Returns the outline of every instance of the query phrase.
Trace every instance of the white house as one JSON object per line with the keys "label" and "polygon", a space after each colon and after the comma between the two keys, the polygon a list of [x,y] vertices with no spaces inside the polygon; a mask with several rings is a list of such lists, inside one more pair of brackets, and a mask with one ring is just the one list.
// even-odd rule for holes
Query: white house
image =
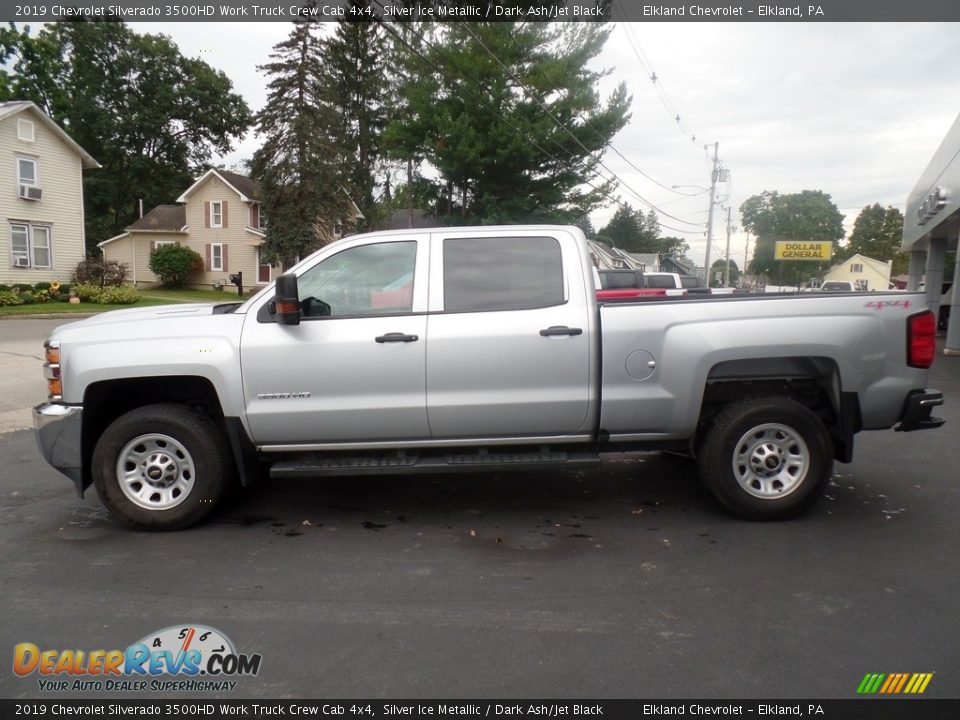
{"label": "white house", "polygon": [[0,263],[0,283],[10,285],[16,283],[33,284],[55,280],[69,281],[77,265],[85,257],[83,186],[83,170],[101,167],[96,160],[73,140],[66,132],[31,101],[9,101],[0,103],[0,202],[0,217],[4,218],[8,261]]}
{"label": "white house", "polygon": [[892,261],[880,261],[860,254],[856,254],[847,260],[832,267],[824,276],[823,281],[849,281],[858,282],[866,290],[887,290],[890,286]]}

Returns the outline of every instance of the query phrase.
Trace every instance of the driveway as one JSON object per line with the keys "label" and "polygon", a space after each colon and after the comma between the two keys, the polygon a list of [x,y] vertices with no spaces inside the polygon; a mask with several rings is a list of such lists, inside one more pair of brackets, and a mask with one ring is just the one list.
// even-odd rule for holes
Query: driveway
{"label": "driveway", "polygon": [[24,319],[11,319],[0,319],[0,433],[31,427],[32,421],[29,409],[46,398],[47,392],[41,369],[43,358],[42,343],[52,329],[70,320]]}
{"label": "driveway", "polygon": [[[243,653],[262,654],[260,674],[239,679],[236,689],[203,697],[558,697],[851,698],[866,672],[934,672],[925,697],[960,697],[957,548],[960,544],[960,442],[960,359],[939,356],[930,381],[947,394],[944,429],[914,433],[875,432],[858,435],[855,463],[838,466],[826,497],[805,517],[791,522],[749,523],[730,518],[699,488],[689,463],[657,454],[606,461],[598,471],[267,482],[238,495],[200,528],[173,534],[134,533],[115,526],[92,492],[80,501],[68,482],[40,461],[30,431],[9,428],[0,438],[0,632],[0,698],[53,697],[39,689],[37,676],[15,677],[10,660],[15,643],[32,642],[45,649],[121,649],[166,627],[203,624],[222,630]],[[37,348],[47,329],[59,321],[0,321],[0,348],[19,381],[2,374],[5,413],[19,412],[42,396]],[[63,696],[118,697],[118,692],[74,691]]]}

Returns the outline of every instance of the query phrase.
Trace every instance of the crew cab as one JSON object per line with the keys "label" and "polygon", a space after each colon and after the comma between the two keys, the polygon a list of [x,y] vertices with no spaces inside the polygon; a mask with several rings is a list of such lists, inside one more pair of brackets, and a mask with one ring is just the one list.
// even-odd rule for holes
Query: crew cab
{"label": "crew cab", "polygon": [[925,387],[934,352],[935,320],[915,294],[646,297],[598,302],[588,247],[580,229],[560,226],[507,226],[392,231],[353,236],[323,247],[244,303],[164,306],[110,312],[58,327],[46,342],[44,370],[51,397],[33,410],[38,443],[45,459],[84,492],[91,484],[116,518],[138,528],[173,529],[194,525],[213,509],[231,483],[298,476],[473,471],[596,464],[603,453],[660,450],[684,451],[695,458],[700,474],[719,502],[741,518],[786,518],[806,510],[823,493],[834,461],[851,462],[855,433],[863,430],[936,428],[944,422],[931,414],[943,395]]}

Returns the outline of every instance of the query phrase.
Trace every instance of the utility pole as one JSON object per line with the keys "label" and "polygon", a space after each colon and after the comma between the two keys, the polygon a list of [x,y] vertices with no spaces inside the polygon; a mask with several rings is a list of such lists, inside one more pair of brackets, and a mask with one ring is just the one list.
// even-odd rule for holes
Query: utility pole
{"label": "utility pole", "polygon": [[750,242],[749,232],[746,235],[746,246],[744,258],[744,263],[741,276],[742,277],[746,274],[749,260]]}
{"label": "utility pole", "polygon": [[707,245],[705,259],[705,272],[707,283],[707,287],[711,287],[711,254],[713,235],[713,214],[715,202],[715,193],[718,176],[718,150],[719,142],[715,142],[712,164],[710,191],[710,198],[708,214],[707,233]]}
{"label": "utility pole", "polygon": [[726,266],[725,264],[724,286],[729,288],[730,264],[730,240],[733,229],[731,222],[731,213],[732,209],[729,205],[727,208],[726,245],[725,256]]}

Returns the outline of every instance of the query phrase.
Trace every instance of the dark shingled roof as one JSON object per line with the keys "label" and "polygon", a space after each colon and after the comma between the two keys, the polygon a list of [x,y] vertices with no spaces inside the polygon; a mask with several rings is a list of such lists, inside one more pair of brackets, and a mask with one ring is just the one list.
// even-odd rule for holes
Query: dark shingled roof
{"label": "dark shingled roof", "polygon": [[186,225],[185,210],[185,205],[159,205],[151,210],[127,228],[129,230],[179,231]]}
{"label": "dark shingled roof", "polygon": [[227,171],[218,169],[217,172],[230,184],[250,200],[260,200],[260,186],[258,182],[248,177]]}

